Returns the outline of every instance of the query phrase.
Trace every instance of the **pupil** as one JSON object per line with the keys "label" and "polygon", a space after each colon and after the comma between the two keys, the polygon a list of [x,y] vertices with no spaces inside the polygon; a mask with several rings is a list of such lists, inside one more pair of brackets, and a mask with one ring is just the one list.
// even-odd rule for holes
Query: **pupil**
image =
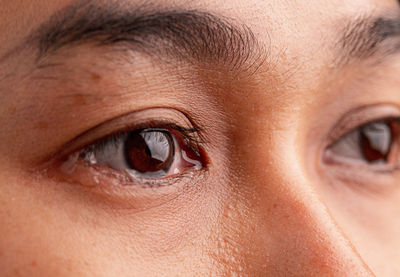
{"label": "pupil", "polygon": [[381,162],[379,161],[387,162],[390,152],[392,144],[393,138],[393,129],[390,123],[386,122],[375,122],[377,123],[372,123],[365,126],[361,129],[360,138],[360,144],[363,156],[367,161],[372,162]]}
{"label": "pupil", "polygon": [[130,168],[142,173],[148,173],[160,171],[167,172],[173,160],[174,147],[172,138],[168,131],[160,130],[150,130],[144,130],[132,132],[128,137],[125,143],[125,149],[124,149],[126,160]]}

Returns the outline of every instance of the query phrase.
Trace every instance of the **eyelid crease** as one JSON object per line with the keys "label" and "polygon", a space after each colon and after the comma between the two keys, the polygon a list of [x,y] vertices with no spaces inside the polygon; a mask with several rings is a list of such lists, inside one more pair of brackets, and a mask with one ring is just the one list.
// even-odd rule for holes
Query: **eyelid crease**
{"label": "eyelid crease", "polygon": [[332,131],[328,133],[327,139],[325,140],[327,146],[331,145],[343,136],[357,128],[372,122],[377,121],[392,120],[400,122],[400,107],[390,104],[375,104],[373,105],[363,106],[349,112],[343,115],[336,125],[332,129]]}
{"label": "eyelid crease", "polygon": [[[201,131],[197,128],[188,128],[182,127],[174,123],[168,123],[166,124],[155,121],[151,121],[149,122],[145,122],[141,124],[132,126],[125,129],[99,139],[91,144],[85,149],[82,150],[84,154],[87,151],[93,151],[94,148],[100,150],[106,147],[110,143],[115,144],[119,143],[119,140],[123,137],[134,131],[150,129],[168,131],[169,128],[176,130],[184,137],[185,141],[189,141],[197,146],[198,144],[202,144],[205,142],[198,140],[198,133]],[[191,149],[194,150],[198,153],[198,149]]]}
{"label": "eyelid crease", "polygon": [[185,114],[177,110],[170,108],[160,108],[150,108],[133,112],[110,119],[103,122],[85,131],[58,148],[57,152],[53,153],[44,159],[42,163],[46,166],[50,163],[67,158],[70,155],[100,141],[122,133],[140,129],[155,127],[175,125],[177,129],[183,131],[191,136],[190,140],[199,145],[205,143],[204,137],[202,133],[202,129],[198,124],[194,124]]}

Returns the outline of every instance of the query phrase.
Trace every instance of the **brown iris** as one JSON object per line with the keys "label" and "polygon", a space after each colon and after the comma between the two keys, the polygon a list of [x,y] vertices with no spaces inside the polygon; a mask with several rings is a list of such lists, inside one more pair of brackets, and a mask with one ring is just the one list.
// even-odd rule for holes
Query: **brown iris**
{"label": "brown iris", "polygon": [[360,145],[363,156],[368,162],[387,162],[393,146],[392,145],[393,143],[397,125],[395,122],[387,121],[381,121],[368,124],[361,128],[360,133]]}
{"label": "brown iris", "polygon": [[174,143],[170,133],[166,130],[160,129],[144,129],[146,130],[135,131],[129,134],[124,146],[124,152],[126,160],[130,168],[142,173],[149,173],[161,171],[167,172],[173,161],[174,155]]}

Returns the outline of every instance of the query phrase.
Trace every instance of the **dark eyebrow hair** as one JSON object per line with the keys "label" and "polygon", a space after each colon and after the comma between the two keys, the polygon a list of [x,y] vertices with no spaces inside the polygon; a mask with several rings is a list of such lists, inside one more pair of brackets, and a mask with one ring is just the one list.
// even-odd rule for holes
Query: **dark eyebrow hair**
{"label": "dark eyebrow hair", "polygon": [[384,42],[394,38],[400,38],[400,18],[389,18],[379,17],[375,18],[369,17],[363,17],[356,20],[353,20],[345,26],[340,43],[341,56],[342,58],[341,63],[345,63],[355,58],[358,59],[366,59],[379,53],[380,57],[389,55],[400,52],[400,41],[397,40],[392,43],[383,45]]}
{"label": "dark eyebrow hair", "polygon": [[204,12],[194,10],[184,11],[159,11],[151,7],[139,7],[129,11],[125,8],[105,4],[101,5],[102,1],[84,1],[67,7],[58,12],[46,22],[30,37],[38,47],[38,59],[56,53],[59,49],[74,45],[93,44],[100,47],[104,46],[123,45],[135,51],[192,62],[224,64],[236,69],[245,64],[249,67],[259,67],[265,61],[265,51],[249,28],[244,25],[237,27],[233,26],[227,19]]}

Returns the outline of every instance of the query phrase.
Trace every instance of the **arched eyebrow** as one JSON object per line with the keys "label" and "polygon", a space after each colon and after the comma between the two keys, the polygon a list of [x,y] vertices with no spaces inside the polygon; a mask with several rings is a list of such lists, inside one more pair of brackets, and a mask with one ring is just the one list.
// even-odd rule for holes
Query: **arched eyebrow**
{"label": "arched eyebrow", "polygon": [[235,26],[227,19],[204,12],[193,10],[169,10],[165,11],[152,7],[143,7],[130,10],[124,7],[113,6],[102,1],[85,1],[69,6],[58,12],[30,36],[30,42],[38,46],[38,60],[48,55],[55,55],[59,49],[80,45],[90,44],[100,47],[119,45],[125,46],[131,50],[158,56],[164,58],[170,58],[192,62],[223,64],[232,68],[239,68],[245,65],[258,66],[265,61],[265,51],[249,28],[244,25]]}
{"label": "arched eyebrow", "polygon": [[339,45],[341,59],[339,59],[341,64],[345,64],[355,59],[365,59],[373,57],[378,61],[382,61],[385,57],[400,53],[400,17],[396,18],[375,17],[364,17],[354,20],[352,20],[344,27]]}

